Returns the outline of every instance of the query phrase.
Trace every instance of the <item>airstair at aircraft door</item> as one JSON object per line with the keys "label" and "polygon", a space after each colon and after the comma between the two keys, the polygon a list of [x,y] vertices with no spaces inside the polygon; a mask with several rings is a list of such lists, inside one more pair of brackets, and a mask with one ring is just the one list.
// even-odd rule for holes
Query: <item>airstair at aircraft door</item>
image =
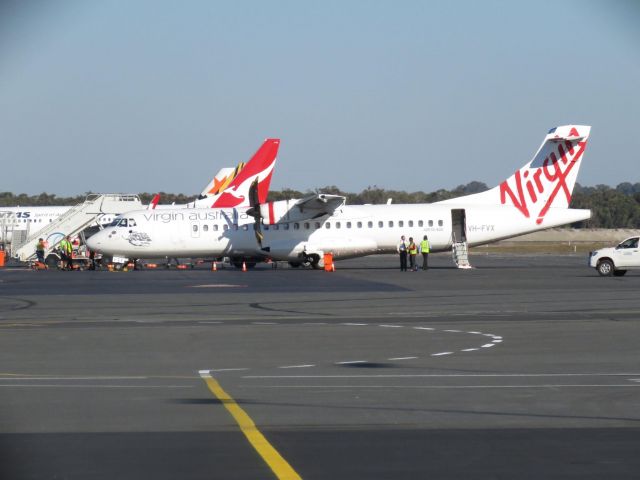
{"label": "airstair at aircraft door", "polygon": [[39,238],[45,239],[48,243],[45,256],[49,254],[65,236],[72,236],[76,235],[93,224],[97,224],[98,217],[104,214],[111,214],[115,215],[143,208],[138,195],[108,194],[90,194],[85,201],[73,207],[44,228],[36,232],[14,250],[13,256],[21,261],[25,261],[35,258],[35,251]]}
{"label": "airstair at aircraft door", "polygon": [[469,262],[467,242],[456,242],[454,236],[454,240],[452,244],[452,256],[454,261],[458,268],[465,269],[472,268]]}

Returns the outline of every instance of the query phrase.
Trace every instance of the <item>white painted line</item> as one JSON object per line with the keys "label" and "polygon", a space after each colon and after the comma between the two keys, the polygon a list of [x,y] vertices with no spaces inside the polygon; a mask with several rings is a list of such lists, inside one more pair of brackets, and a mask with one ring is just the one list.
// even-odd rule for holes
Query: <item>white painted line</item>
{"label": "white painted line", "polygon": [[189,288],[245,288],[248,286],[246,285],[224,284],[205,284],[201,285],[194,285],[186,286]]}
{"label": "white painted line", "polygon": [[595,377],[624,376],[629,377],[640,376],[640,373],[534,373],[530,374],[522,373],[514,373],[500,374],[495,374],[360,374],[356,375],[352,374],[332,375],[243,375],[242,378],[249,379],[267,379],[271,378],[276,379],[327,378],[543,378],[547,377],[551,378],[558,377]]}
{"label": "white painted line", "polygon": [[462,352],[466,352],[475,351],[479,350],[479,348],[469,348],[461,350]]}
{"label": "white painted line", "polygon": [[366,360],[356,360],[354,361],[348,361],[336,362],[336,364],[340,365],[357,364],[368,363],[368,361]]}
{"label": "white painted line", "polygon": [[206,324],[221,324],[224,322],[218,321],[201,321],[197,323]]}
{"label": "white painted line", "polygon": [[405,326],[401,325],[385,324],[380,324],[379,327],[386,328],[402,328]]}
{"label": "white painted line", "polygon": [[453,352],[439,352],[441,353],[436,353],[430,355],[432,356],[440,356],[453,354]]}
{"label": "white painted line", "polygon": [[457,333],[462,333],[460,332],[462,331],[458,330],[446,329],[448,330],[444,330],[444,332]]}
{"label": "white painted line", "polygon": [[[579,384],[575,385],[569,384],[542,384],[540,385],[459,385],[455,386],[441,385],[418,385],[412,386],[394,385],[393,389],[516,389],[557,388],[640,388],[640,384]],[[317,388],[350,389],[388,389],[390,385],[259,385],[243,387],[247,388],[265,388],[274,389],[278,388],[285,389]]]}
{"label": "white painted line", "polygon": [[394,361],[407,360],[415,359],[419,358],[415,356],[411,356],[409,357],[402,357],[388,358],[389,361]]}
{"label": "white painted line", "polygon": [[0,376],[0,381],[13,381],[17,380],[28,381],[32,380],[36,381],[49,380],[89,380],[134,380],[147,379],[152,378],[147,376],[66,376],[36,376],[6,377]]}
{"label": "white painted line", "polygon": [[235,371],[246,371],[250,369],[248,368],[228,368],[224,369],[213,369],[206,371],[208,375],[211,372],[216,372]]}
{"label": "white painted line", "polygon": [[482,332],[474,331],[469,331],[466,333],[473,334],[482,335]]}
{"label": "white painted line", "polygon": [[435,330],[434,328],[426,327],[413,327],[414,329],[421,330],[427,330],[431,331]]}
{"label": "white painted line", "polygon": [[491,343],[483,345],[482,344],[481,348],[489,348],[495,346],[495,344]]}
{"label": "white painted line", "polygon": [[500,343],[504,340],[499,339],[495,339],[491,342],[496,343]]}
{"label": "white painted line", "polygon": [[640,383],[640,378],[635,378],[631,379],[627,379],[632,382]]}
{"label": "white painted line", "polygon": [[363,323],[341,323],[341,325],[348,326],[366,326],[369,324]]}
{"label": "white painted line", "polygon": [[254,325],[278,325],[278,323],[274,322],[250,322]]}
{"label": "white painted line", "polygon": [[74,388],[146,388],[155,388],[159,389],[164,388],[168,389],[189,388],[193,388],[193,385],[115,385],[93,384],[78,384],[74,385],[62,384],[5,384],[7,385],[0,384],[0,388]]}
{"label": "white painted line", "polygon": [[197,372],[201,375],[208,375],[210,371],[211,370],[200,370]]}
{"label": "white painted line", "polygon": [[311,364],[302,364],[304,365],[299,365],[281,366],[277,368],[284,369],[303,368],[305,368],[315,367],[317,365]]}
{"label": "white painted line", "polygon": [[325,322],[306,322],[302,324],[305,325],[309,325],[313,326],[318,325],[327,325],[327,323]]}
{"label": "white painted line", "polygon": [[500,336],[494,335],[493,338],[499,340],[500,340],[504,337]]}

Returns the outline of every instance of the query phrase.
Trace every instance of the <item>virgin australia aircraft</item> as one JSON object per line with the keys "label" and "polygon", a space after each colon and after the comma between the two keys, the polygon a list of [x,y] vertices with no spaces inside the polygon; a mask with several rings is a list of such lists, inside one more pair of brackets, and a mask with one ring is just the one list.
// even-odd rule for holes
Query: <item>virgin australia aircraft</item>
{"label": "virgin australia aircraft", "polygon": [[[261,178],[260,191],[264,191],[265,198],[268,191],[279,145],[279,139],[267,139],[251,159],[247,162],[241,162],[234,168],[226,167],[221,169],[207,185],[197,199],[184,205],[158,205],[159,198],[157,194],[147,208],[151,209],[182,208],[219,208],[226,207],[249,206],[249,185],[246,186],[246,191],[237,191],[225,194],[225,190],[229,187],[237,176],[247,167],[255,176],[257,168]],[[70,210],[72,206],[18,206],[14,207],[0,207],[0,242],[11,243],[14,232],[25,231],[30,235],[34,235]],[[97,220],[100,225],[108,225],[116,218],[117,214],[103,214]],[[123,203],[123,210],[119,213],[126,213],[128,204]],[[62,233],[56,236],[63,237]]]}
{"label": "virgin australia aircraft", "polygon": [[89,239],[89,247],[107,254],[131,258],[230,256],[237,266],[242,260],[253,261],[266,258],[290,261],[294,266],[304,263],[321,266],[324,253],[332,253],[335,260],[375,254],[395,253],[401,235],[419,240],[427,234],[433,252],[454,250],[458,247],[474,246],[587,219],[591,216],[590,210],[568,208],[590,132],[590,126],[569,125],[551,129],[530,162],[491,190],[431,204],[345,205],[344,197],[320,194],[301,199],[265,203],[253,195],[252,207],[247,209],[166,209],[159,212],[149,211],[130,212],[126,216],[135,221],[135,229],[117,226],[103,230]]}

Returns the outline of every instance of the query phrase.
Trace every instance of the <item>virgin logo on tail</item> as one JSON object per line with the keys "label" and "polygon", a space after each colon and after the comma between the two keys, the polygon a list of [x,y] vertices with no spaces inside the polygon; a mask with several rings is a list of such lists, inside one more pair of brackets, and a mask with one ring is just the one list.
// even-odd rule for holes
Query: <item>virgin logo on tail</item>
{"label": "virgin logo on tail", "polygon": [[[542,223],[546,214],[553,204],[558,195],[561,191],[569,205],[572,188],[567,183],[567,178],[574,167],[578,164],[586,146],[587,141],[573,142],[566,140],[558,143],[556,151],[549,154],[543,161],[541,167],[531,169],[529,164],[513,175],[515,185],[511,185],[507,179],[500,184],[500,201],[502,205],[506,204],[508,198],[515,207],[527,218],[531,218],[530,209],[540,206],[536,221],[538,225]],[[568,136],[579,137],[578,133],[574,127]]]}

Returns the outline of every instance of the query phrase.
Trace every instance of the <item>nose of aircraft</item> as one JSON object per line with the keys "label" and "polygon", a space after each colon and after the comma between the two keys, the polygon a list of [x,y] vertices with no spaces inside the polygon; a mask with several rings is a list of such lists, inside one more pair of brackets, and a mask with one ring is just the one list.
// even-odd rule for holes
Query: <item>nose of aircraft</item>
{"label": "nose of aircraft", "polygon": [[102,238],[104,232],[100,231],[88,238],[86,242],[87,245],[90,250],[98,251],[99,252],[101,250]]}

